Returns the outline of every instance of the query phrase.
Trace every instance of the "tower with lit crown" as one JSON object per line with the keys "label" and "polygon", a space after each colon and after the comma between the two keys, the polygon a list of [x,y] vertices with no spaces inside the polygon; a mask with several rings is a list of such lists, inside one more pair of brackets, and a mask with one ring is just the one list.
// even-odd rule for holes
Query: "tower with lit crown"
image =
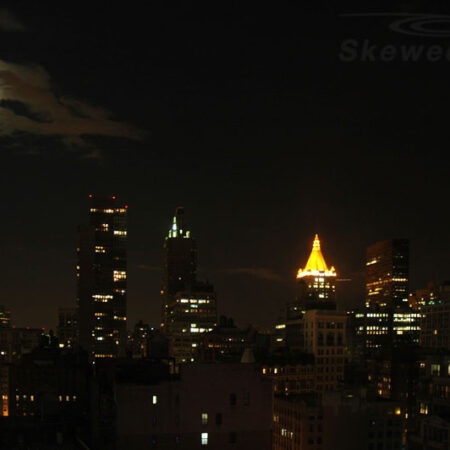
{"label": "tower with lit crown", "polygon": [[305,267],[298,270],[297,277],[297,291],[296,302],[290,306],[289,316],[293,316],[301,314],[310,309],[326,309],[331,310],[336,309],[336,271],[334,267],[328,268],[321,250],[321,244],[318,236],[316,233],[313,243],[312,250]]}
{"label": "tower with lit crown", "polygon": [[170,355],[180,362],[194,361],[197,347],[202,341],[202,334],[213,330],[217,323],[216,296],[212,284],[197,281],[197,252],[195,240],[192,238],[185,219],[184,208],[178,207],[175,212],[170,230],[164,241],[163,249],[164,253],[163,270],[161,290],[162,305],[161,328],[168,338]]}
{"label": "tower with lit crown", "polygon": [[[328,267],[322,252],[319,238],[316,233],[313,243],[311,252],[305,267],[298,270],[297,277],[297,295],[295,301],[287,304],[285,319],[276,325],[274,334],[275,342],[274,346],[287,349],[291,352],[299,352],[313,355],[315,375],[308,388],[318,392],[336,389],[337,385],[342,382],[344,375],[345,360],[343,356],[346,343],[346,327],[347,317],[345,311],[338,311],[336,307],[336,282],[337,274],[334,266]],[[290,381],[284,388],[284,393],[293,392],[298,392],[300,383]]]}
{"label": "tower with lit crown", "polygon": [[197,255],[196,244],[189,231],[185,220],[184,207],[177,207],[173,218],[171,227],[168,234],[165,239],[163,249],[164,253],[163,270],[163,274],[161,290],[161,294],[167,296],[171,297],[177,292],[183,290],[188,290],[196,283]]}

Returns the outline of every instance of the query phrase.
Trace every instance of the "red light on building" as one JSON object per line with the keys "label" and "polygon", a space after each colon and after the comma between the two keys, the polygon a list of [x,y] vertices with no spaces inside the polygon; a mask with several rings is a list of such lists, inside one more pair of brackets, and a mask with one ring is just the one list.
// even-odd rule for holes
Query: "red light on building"
{"label": "red light on building", "polygon": [[93,198],[93,194],[89,194],[89,198]]}
{"label": "red light on building", "polygon": [[114,200],[116,199],[116,196],[114,195],[110,197]]}
{"label": "red light on building", "polygon": [[125,209],[128,209],[128,205],[125,205]]}

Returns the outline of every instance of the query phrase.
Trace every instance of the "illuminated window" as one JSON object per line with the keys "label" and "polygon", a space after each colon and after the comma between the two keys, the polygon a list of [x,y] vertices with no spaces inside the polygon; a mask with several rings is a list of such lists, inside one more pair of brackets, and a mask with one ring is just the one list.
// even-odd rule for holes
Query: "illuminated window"
{"label": "illuminated window", "polygon": [[126,273],[126,271],[120,271],[114,270],[113,273],[113,278],[114,282],[118,282],[119,281],[124,280],[127,278]]}
{"label": "illuminated window", "polygon": [[155,405],[156,405],[158,400],[157,395],[153,395],[152,398],[152,404]]}
{"label": "illuminated window", "polygon": [[111,299],[113,299],[113,296],[111,295],[96,294],[91,297],[97,302],[102,302],[106,303],[107,302]]}
{"label": "illuminated window", "polygon": [[201,416],[201,424],[204,426],[208,424],[208,414],[206,413],[202,413]]}
{"label": "illuminated window", "polygon": [[432,375],[437,376],[441,375],[440,374],[440,365],[438,364],[432,364],[431,367],[431,371]]}
{"label": "illuminated window", "polygon": [[208,445],[208,433],[201,433],[201,445]]}
{"label": "illuminated window", "polygon": [[420,405],[420,414],[426,414],[424,415],[428,414],[428,407],[425,403],[421,402]]}

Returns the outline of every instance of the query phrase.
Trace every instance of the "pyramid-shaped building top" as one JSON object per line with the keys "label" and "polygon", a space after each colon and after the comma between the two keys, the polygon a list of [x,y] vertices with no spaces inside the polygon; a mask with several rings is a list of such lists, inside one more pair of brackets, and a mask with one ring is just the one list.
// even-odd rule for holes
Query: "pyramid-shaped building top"
{"label": "pyramid-shaped building top", "polygon": [[329,270],[322,253],[320,245],[320,241],[318,236],[316,233],[315,237],[312,250],[306,265],[304,269],[300,268],[298,271],[297,278],[302,278],[306,276],[315,276],[336,277],[336,272],[333,266]]}

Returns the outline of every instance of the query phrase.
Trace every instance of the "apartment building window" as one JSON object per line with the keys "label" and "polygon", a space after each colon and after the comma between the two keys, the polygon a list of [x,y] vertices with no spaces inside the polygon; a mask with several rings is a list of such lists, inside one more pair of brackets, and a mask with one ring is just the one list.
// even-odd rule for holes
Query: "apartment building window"
{"label": "apartment building window", "polygon": [[201,416],[201,423],[204,427],[205,426],[208,424],[208,414],[206,413],[202,413]]}

